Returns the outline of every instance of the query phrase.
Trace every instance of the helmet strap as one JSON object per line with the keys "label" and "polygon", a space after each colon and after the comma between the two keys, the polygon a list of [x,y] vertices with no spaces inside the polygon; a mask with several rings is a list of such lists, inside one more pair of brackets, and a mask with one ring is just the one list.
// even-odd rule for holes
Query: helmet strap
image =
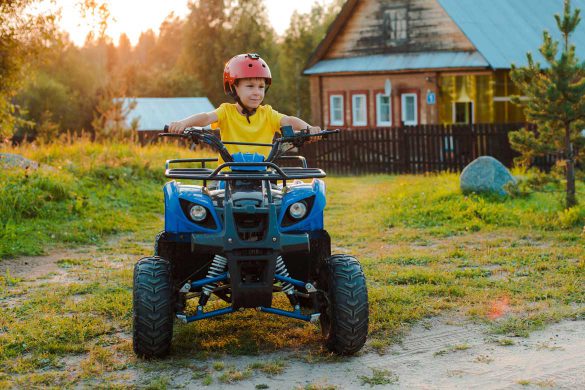
{"label": "helmet strap", "polygon": [[234,94],[233,96],[237,104],[238,103],[242,109],[242,113],[245,115],[248,122],[248,123],[252,123],[250,121],[250,116],[254,115],[256,111],[256,109],[250,109],[243,104],[241,100],[237,94]]}

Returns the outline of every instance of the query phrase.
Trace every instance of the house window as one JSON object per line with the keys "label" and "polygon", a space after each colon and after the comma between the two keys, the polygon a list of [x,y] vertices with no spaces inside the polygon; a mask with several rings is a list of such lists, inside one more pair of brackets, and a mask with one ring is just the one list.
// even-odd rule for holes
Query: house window
{"label": "house window", "polygon": [[344,126],[344,121],[343,114],[344,116],[343,101],[343,95],[330,95],[330,125],[337,125]]}
{"label": "house window", "polygon": [[353,126],[367,126],[366,94],[352,94],[352,122]]}
{"label": "house window", "polygon": [[417,94],[413,93],[406,93],[401,95],[401,111],[402,121],[404,125],[411,126],[418,125],[418,115],[417,98]]}
{"label": "house window", "polygon": [[385,95],[379,92],[376,96],[376,125],[381,127],[382,126],[392,126],[391,103],[390,96]]}
{"label": "house window", "polygon": [[458,124],[470,124],[474,123],[473,112],[473,102],[454,102],[453,113],[453,123]]}
{"label": "house window", "polygon": [[384,11],[384,21],[383,23],[385,41],[388,46],[397,46],[403,43],[407,40],[407,28],[408,22],[406,9],[392,9]]}

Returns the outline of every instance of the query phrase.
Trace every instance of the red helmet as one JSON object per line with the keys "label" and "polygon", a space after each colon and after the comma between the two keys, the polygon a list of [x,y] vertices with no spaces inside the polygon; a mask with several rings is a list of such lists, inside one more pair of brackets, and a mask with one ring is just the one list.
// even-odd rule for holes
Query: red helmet
{"label": "red helmet", "polygon": [[233,57],[226,63],[223,75],[223,80],[224,92],[228,95],[234,97],[237,95],[234,87],[236,80],[244,78],[264,78],[266,82],[266,91],[271,83],[271,73],[269,68],[265,61],[256,53],[250,53],[248,54],[240,54]]}

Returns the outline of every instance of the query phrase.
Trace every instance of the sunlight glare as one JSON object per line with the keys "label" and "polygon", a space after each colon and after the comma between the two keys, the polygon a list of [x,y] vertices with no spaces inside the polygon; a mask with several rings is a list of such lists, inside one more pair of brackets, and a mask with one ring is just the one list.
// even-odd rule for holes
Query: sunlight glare
{"label": "sunlight glare", "polygon": [[[151,28],[157,34],[160,25],[168,15],[173,14],[182,18],[186,17],[189,13],[188,0],[167,0],[163,1],[155,0],[103,0],[108,4],[111,15],[106,31],[106,35],[112,38],[113,42],[117,44],[122,33],[126,33],[133,45],[137,43],[141,33]],[[65,31],[69,33],[71,40],[77,45],[81,46],[85,41],[87,34],[92,31],[97,31],[97,20],[91,18],[83,19],[81,15],[81,8],[79,4],[84,0],[55,0],[56,6],[62,8],[62,16],[60,24]],[[264,0],[268,14],[269,20],[278,34],[282,35],[289,25],[291,15],[296,10],[302,13],[308,12],[317,0],[298,0],[292,2],[280,0]],[[329,4],[333,0],[318,0],[322,4]]]}

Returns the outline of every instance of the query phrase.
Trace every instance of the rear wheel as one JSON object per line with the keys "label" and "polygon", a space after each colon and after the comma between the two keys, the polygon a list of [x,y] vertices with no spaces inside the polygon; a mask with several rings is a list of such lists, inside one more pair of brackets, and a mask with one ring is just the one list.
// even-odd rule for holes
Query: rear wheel
{"label": "rear wheel", "polygon": [[368,327],[368,299],[365,276],[359,263],[354,257],[347,255],[333,255],[326,260],[321,271],[318,288],[322,290],[321,309],[321,325],[326,347],[336,353],[346,355],[353,354],[361,349],[366,342]]}
{"label": "rear wheel", "polygon": [[135,266],[134,271],[133,300],[133,349],[137,356],[147,358],[162,357],[168,354],[170,350],[173,331],[174,312],[173,289],[170,263],[164,259],[156,256],[141,259]]}

